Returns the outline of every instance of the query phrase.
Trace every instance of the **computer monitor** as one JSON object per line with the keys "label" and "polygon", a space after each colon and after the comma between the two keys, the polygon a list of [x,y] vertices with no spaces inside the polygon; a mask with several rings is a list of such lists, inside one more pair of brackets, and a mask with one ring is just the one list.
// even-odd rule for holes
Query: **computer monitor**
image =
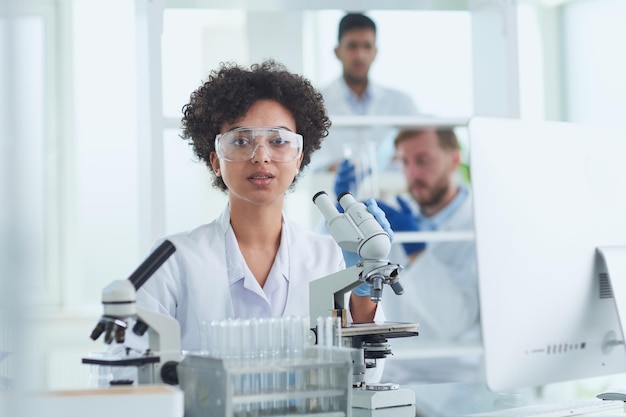
{"label": "computer monitor", "polygon": [[469,123],[471,177],[475,208],[475,231],[486,379],[488,387],[494,391],[503,391],[557,382],[626,372],[626,354],[623,331],[617,312],[615,300],[626,298],[626,291],[617,295],[613,290],[619,278],[623,284],[626,276],[608,276],[596,247],[615,246],[619,259],[626,260],[626,251],[619,245],[626,245],[626,127],[621,129],[556,122],[535,122],[490,118],[472,118]]}

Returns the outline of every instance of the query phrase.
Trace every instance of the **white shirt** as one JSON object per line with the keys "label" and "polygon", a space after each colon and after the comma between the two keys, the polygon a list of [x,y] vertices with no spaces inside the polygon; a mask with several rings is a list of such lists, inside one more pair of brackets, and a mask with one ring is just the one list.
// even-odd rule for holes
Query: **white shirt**
{"label": "white shirt", "polygon": [[261,287],[247,265],[241,253],[232,227],[228,227],[226,235],[226,248],[228,267],[228,275],[233,306],[237,317],[242,318],[265,317],[282,317],[285,308],[289,283],[289,255],[286,244],[282,243],[287,241],[287,228],[283,227],[279,249],[264,286]]}
{"label": "white shirt", "polygon": [[[330,119],[337,115],[374,115],[378,116],[391,115],[417,115],[418,111],[410,96],[403,92],[376,84],[370,80],[362,98],[358,98],[348,87],[343,77],[339,77],[328,86],[321,90]],[[323,140],[321,149],[316,152],[309,167],[313,171],[327,170],[329,166],[340,162],[349,151],[356,152],[370,152],[378,156],[376,162],[381,169],[385,169],[393,153],[393,138],[398,130],[389,126],[353,127],[336,127],[331,126],[328,137]]]}

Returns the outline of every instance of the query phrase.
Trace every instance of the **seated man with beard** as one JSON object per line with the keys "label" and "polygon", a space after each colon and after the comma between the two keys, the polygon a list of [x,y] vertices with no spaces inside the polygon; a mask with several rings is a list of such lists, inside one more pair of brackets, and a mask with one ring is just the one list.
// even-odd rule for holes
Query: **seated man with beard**
{"label": "seated man with beard", "polygon": [[[419,348],[429,339],[451,344],[480,341],[480,323],[475,245],[473,240],[406,243],[395,243],[389,257],[392,262],[403,265],[402,282],[405,288],[405,295],[384,302],[384,312],[388,321],[419,323],[419,337],[392,339],[392,349]],[[379,201],[378,205],[385,212],[394,232],[413,231],[473,231],[472,191],[457,173],[461,159],[458,141],[453,129],[408,129],[400,131],[394,141],[395,151],[407,184],[407,193],[398,196],[389,205]],[[387,359],[385,375],[397,382],[407,382],[421,380],[441,381],[474,378],[478,368],[474,357],[467,371],[470,375],[462,375],[466,358],[451,364],[447,357],[443,363],[433,359],[415,360],[412,367],[398,356]],[[354,188],[355,176],[349,161],[344,161],[339,168],[335,187],[337,193]],[[389,291],[385,298],[395,297]]]}

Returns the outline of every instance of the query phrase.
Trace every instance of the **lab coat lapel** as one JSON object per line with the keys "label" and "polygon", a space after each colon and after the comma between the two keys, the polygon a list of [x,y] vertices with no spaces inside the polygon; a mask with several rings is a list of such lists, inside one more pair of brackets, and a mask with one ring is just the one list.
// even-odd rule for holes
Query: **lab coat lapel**
{"label": "lab coat lapel", "polygon": [[308,287],[309,279],[301,275],[306,272],[301,270],[298,266],[305,264],[301,258],[303,254],[297,247],[297,238],[294,234],[293,228],[289,227],[288,222],[283,221],[283,227],[287,229],[284,235],[287,239],[286,245],[288,252],[288,290],[285,308],[283,315],[302,316],[302,311],[309,312],[309,303],[308,296],[309,292]]}
{"label": "lab coat lapel", "polygon": [[211,281],[213,287],[210,302],[209,308],[215,313],[214,317],[234,318],[234,309],[231,296],[225,248],[226,248],[225,239],[226,232],[230,225],[230,215],[229,208],[227,205],[225,209],[216,221],[219,232],[212,235],[208,243],[210,257],[206,258],[208,261],[205,267]]}

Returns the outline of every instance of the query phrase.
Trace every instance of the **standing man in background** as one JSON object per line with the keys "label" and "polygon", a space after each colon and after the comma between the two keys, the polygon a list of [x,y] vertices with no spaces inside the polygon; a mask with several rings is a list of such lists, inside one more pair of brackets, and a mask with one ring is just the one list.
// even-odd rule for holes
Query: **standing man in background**
{"label": "standing man in background", "polygon": [[[417,115],[418,111],[410,96],[403,92],[374,83],[369,77],[370,68],[377,55],[376,36],[376,25],[372,19],[360,13],[349,13],[340,20],[338,34],[338,44],[334,51],[337,58],[342,64],[342,75],[321,91],[330,117],[347,115],[366,116],[405,115]],[[386,126],[358,127],[339,127],[333,126],[324,144],[312,162],[313,170],[335,170],[347,152],[363,149],[368,142],[374,147],[375,153],[379,155],[378,167],[385,170],[394,152],[390,146],[385,151],[379,146],[393,135],[393,130]]]}
{"label": "standing man in background", "polygon": [[[430,340],[451,344],[466,342],[475,343],[480,342],[480,326],[477,272],[474,240],[462,241],[442,241],[423,243],[394,243],[389,258],[391,262],[403,265],[402,282],[406,290],[402,297],[384,302],[384,310],[387,320],[394,322],[419,322],[419,336],[414,338],[393,339],[392,348],[417,348],[423,341]],[[393,203],[386,204],[379,201],[378,205],[384,212],[394,232],[437,231],[473,231],[472,195],[469,187],[459,178],[458,171],[461,159],[458,141],[453,129],[431,129],[408,129],[400,131],[395,139],[396,158],[399,162],[406,181],[408,192],[398,196]],[[410,363],[390,357],[386,362],[385,376],[397,382],[406,383],[408,378],[442,382],[466,377],[473,378],[479,372],[475,358],[469,361],[464,358],[429,359],[425,361],[414,360]],[[345,188],[354,187],[354,172],[342,175],[338,173],[335,191],[339,193]],[[388,292],[386,298],[395,296]]]}

